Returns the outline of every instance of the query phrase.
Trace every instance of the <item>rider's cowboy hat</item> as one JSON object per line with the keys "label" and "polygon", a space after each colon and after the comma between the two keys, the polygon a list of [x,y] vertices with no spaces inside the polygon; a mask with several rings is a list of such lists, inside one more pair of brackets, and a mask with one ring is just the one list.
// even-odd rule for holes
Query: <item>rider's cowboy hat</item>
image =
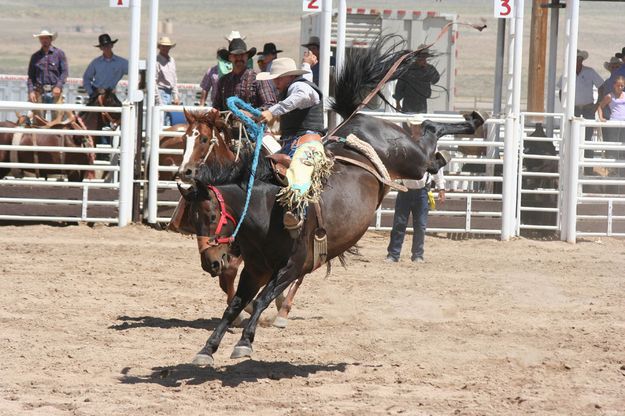
{"label": "rider's cowboy hat", "polygon": [[162,36],[159,40],[157,44],[157,46],[168,46],[172,47],[172,48],[176,46],[176,43],[173,43],[170,38],[166,36]]}
{"label": "rider's cowboy hat", "polygon": [[119,39],[112,40],[109,34],[106,33],[98,36],[98,45],[93,45],[96,47],[103,47],[109,45],[114,45],[118,40]]}
{"label": "rider's cowboy hat", "polygon": [[57,34],[56,32],[51,32],[45,29],[43,29],[37,34],[33,34],[34,39],[35,38],[46,37],[51,37],[53,41],[55,38],[56,40]]}
{"label": "rider's cowboy hat", "polygon": [[588,52],[587,51],[578,49],[577,52],[577,58],[581,58],[582,61],[587,59],[589,56]]}
{"label": "rider's cowboy hat", "polygon": [[232,40],[236,39],[238,39],[236,38],[245,40],[246,38],[246,37],[241,35],[238,31],[231,31],[231,33],[227,36],[225,38],[228,42],[232,42]]}
{"label": "rider's cowboy hat", "polygon": [[277,49],[275,44],[270,42],[271,43],[265,43],[261,52],[258,52],[258,55],[263,55],[276,54],[283,52],[283,51]]}
{"label": "rider's cowboy hat", "polygon": [[319,37],[315,36],[311,36],[309,39],[309,41],[307,43],[300,45],[304,47],[315,46],[319,47],[320,45],[320,41]]}
{"label": "rider's cowboy hat", "polygon": [[619,57],[614,56],[608,61],[604,62],[604,68],[609,71],[610,71],[610,67],[617,66],[619,66],[624,63],[623,62]]}
{"label": "rider's cowboy hat", "polygon": [[242,38],[235,38],[230,42],[227,50],[225,49],[218,51],[219,57],[227,61],[230,54],[237,55],[243,54],[247,54],[248,57],[256,55],[257,50],[254,46],[248,50],[246,45]]}
{"label": "rider's cowboy hat", "polygon": [[295,75],[294,76],[302,75],[310,72],[306,70],[298,69],[296,65],[294,60],[290,58],[279,58],[272,61],[270,72],[263,72],[259,73],[256,77],[257,80],[271,80],[279,77]]}

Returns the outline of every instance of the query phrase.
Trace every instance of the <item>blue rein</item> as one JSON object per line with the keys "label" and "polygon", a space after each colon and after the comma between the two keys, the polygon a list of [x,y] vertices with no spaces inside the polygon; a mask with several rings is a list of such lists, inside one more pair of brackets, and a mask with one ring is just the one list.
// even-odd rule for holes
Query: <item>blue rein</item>
{"label": "blue rein", "polygon": [[227,105],[231,112],[238,118],[243,121],[249,133],[250,137],[255,143],[254,155],[251,168],[251,172],[248,183],[245,205],[236,227],[231,237],[232,241],[236,236],[246,215],[251,197],[252,189],[254,184],[255,176],[262,146],[262,140],[264,135],[265,125],[264,123],[257,124],[249,117],[243,113],[241,109],[246,110],[254,116],[258,118],[261,114],[261,110],[255,108],[238,97],[232,96],[227,99]]}

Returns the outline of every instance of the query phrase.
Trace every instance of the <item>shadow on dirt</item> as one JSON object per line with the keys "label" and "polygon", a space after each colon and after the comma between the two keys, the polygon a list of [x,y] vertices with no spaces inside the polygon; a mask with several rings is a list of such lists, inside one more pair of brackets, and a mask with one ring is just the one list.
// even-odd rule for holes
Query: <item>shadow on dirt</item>
{"label": "shadow on dirt", "polygon": [[214,330],[221,319],[215,318],[207,319],[185,320],[172,318],[170,319],[148,316],[133,317],[127,316],[120,316],[116,319],[123,323],[111,325],[108,329],[123,330],[138,328],[162,328],[166,329],[177,328],[189,328],[210,330]]}
{"label": "shadow on dirt", "polygon": [[188,364],[182,364],[174,366],[160,367],[155,367],[150,375],[141,376],[129,375],[130,368],[122,369],[122,376],[118,379],[124,384],[134,384],[149,383],[158,384],[165,387],[178,387],[182,385],[197,385],[213,381],[220,381],[223,387],[235,387],[245,382],[256,382],[267,379],[273,380],[288,379],[296,377],[304,377],[321,372],[344,372],[348,364],[344,363],[323,365],[293,364],[286,362],[270,362],[246,360],[235,364],[214,368],[209,367],[203,368]]}

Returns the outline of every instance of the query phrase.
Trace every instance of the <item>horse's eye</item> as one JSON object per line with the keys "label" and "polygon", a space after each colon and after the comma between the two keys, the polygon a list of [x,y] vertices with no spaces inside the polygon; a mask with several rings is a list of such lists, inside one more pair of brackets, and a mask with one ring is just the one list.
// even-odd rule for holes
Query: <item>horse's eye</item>
{"label": "horse's eye", "polygon": [[208,136],[202,135],[200,138],[200,142],[203,144],[207,143],[209,139]]}

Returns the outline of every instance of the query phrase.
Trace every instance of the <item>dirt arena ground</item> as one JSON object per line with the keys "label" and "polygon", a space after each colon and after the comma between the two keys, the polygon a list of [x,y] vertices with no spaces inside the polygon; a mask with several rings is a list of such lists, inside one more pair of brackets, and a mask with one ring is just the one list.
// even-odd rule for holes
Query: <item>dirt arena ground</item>
{"label": "dirt arena ground", "polygon": [[263,325],[257,333],[253,360],[230,360],[229,355],[240,334],[240,328],[227,333],[216,356],[216,368],[196,368],[187,364],[202,346],[221,315],[225,299],[216,281],[201,271],[193,239],[147,228],[12,226],[0,228],[1,276],[0,331],[0,415],[396,415],[625,415],[625,273],[625,241],[609,239],[583,241],[577,244],[520,239],[506,243],[484,239],[457,241],[429,236],[426,243],[427,263],[417,265],[404,260],[398,264],[383,263],[388,236],[371,232],[362,240],[361,257],[351,257],[347,271],[336,264],[332,275],[315,272],[303,285],[286,330]]}

